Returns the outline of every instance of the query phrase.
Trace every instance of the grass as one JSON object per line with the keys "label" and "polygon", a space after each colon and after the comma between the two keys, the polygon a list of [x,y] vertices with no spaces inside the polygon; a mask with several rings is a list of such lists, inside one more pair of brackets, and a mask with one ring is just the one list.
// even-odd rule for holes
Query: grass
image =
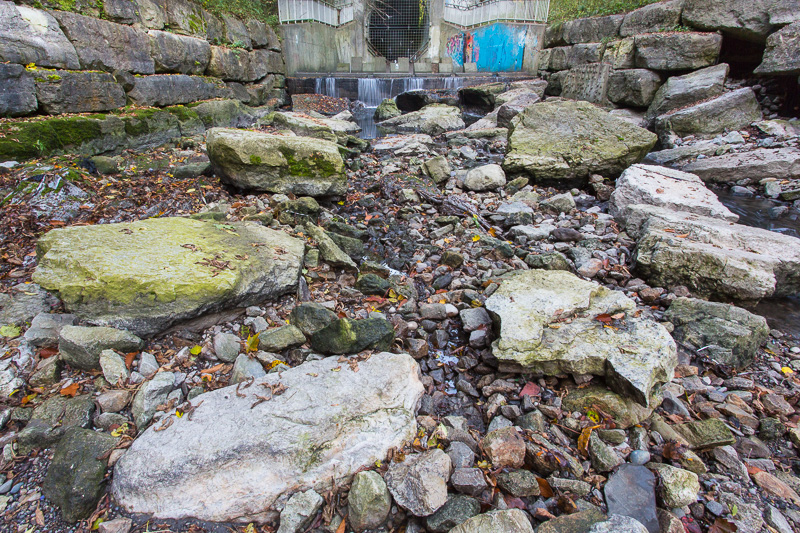
{"label": "grass", "polygon": [[224,14],[238,16],[241,20],[254,19],[259,20],[268,24],[274,27],[278,26],[278,13],[277,0],[202,0],[203,7],[213,14],[219,16]]}
{"label": "grass", "polygon": [[549,16],[549,23],[554,23],[586,17],[616,14],[629,12],[646,5],[658,2],[660,0],[551,0]]}

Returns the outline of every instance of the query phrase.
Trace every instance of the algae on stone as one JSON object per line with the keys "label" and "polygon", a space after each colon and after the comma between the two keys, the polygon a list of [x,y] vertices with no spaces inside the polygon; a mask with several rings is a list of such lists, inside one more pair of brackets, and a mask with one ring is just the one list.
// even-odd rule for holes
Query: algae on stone
{"label": "algae on stone", "polygon": [[56,229],[43,236],[37,244],[38,265],[33,278],[44,288],[58,293],[68,309],[90,323],[124,328],[141,335],[149,335],[165,329],[176,322],[228,307],[255,304],[291,291],[296,285],[302,264],[304,245],[300,240],[256,224],[218,224],[181,218],[161,218],[136,222]]}

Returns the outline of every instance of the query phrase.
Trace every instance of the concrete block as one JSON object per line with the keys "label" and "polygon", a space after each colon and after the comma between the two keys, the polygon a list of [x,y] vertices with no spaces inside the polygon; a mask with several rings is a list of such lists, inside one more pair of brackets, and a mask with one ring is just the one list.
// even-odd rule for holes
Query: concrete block
{"label": "concrete block", "polygon": [[338,63],[337,66],[337,72],[350,72],[350,64],[348,63]]}
{"label": "concrete block", "polygon": [[363,58],[361,57],[352,57],[350,63],[351,72],[361,72],[363,69]]}
{"label": "concrete block", "polygon": [[467,73],[477,73],[478,71],[477,67],[477,63],[468,62],[464,62],[464,72]]}

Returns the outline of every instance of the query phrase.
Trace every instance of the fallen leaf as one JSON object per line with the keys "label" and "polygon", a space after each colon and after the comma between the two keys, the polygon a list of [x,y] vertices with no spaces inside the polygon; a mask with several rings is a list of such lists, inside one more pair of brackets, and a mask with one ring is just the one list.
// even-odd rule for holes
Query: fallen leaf
{"label": "fallen leaf", "polygon": [[68,397],[75,397],[79,390],[80,386],[77,382],[71,385],[64,388],[60,390],[60,395]]}
{"label": "fallen leaf", "polygon": [[577,447],[580,454],[584,457],[588,457],[588,447],[593,427],[587,427],[582,430],[577,440]]}
{"label": "fallen leaf", "polygon": [[540,491],[541,496],[546,499],[554,496],[554,492],[548,481],[545,479],[537,476],[537,481],[539,485]]}
{"label": "fallen leaf", "polygon": [[736,524],[725,519],[719,516],[709,528],[708,533],[734,533],[738,531],[738,528]]}
{"label": "fallen leaf", "polygon": [[13,338],[17,337],[21,335],[21,330],[18,326],[12,325],[5,325],[0,328],[0,337]]}
{"label": "fallen leaf", "polygon": [[346,529],[346,519],[345,521],[344,517],[337,528],[336,533],[345,533]]}
{"label": "fallen leaf", "polygon": [[57,348],[47,347],[40,349],[40,357],[44,359],[51,357],[59,353]]}
{"label": "fallen leaf", "polygon": [[251,336],[249,335],[245,343],[246,352],[248,353],[257,351],[259,346],[259,342],[260,332],[255,335]]}
{"label": "fallen leaf", "polygon": [[216,372],[220,370],[225,366],[223,362],[219,364],[215,365],[207,369],[201,370],[201,374],[211,374]]}
{"label": "fallen leaf", "polygon": [[133,362],[136,356],[136,352],[130,352],[132,353],[127,353],[125,356],[125,363],[127,370],[131,370]]}
{"label": "fallen leaf", "polygon": [[596,320],[606,325],[610,325],[613,321],[613,319],[611,315],[607,313],[603,313],[596,316],[595,319]]}
{"label": "fallen leaf", "polygon": [[190,354],[196,356],[200,354],[202,350],[202,347],[198,345],[194,345],[190,350]]}

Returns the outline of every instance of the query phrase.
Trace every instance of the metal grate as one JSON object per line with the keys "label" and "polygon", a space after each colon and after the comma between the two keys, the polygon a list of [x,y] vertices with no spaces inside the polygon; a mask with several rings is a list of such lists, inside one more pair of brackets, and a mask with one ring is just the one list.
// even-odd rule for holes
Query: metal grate
{"label": "metal grate", "polygon": [[369,0],[366,20],[368,40],[371,49],[374,53],[391,61],[404,57],[413,60],[424,50],[428,43],[429,37],[429,5],[428,0]]}
{"label": "metal grate", "polygon": [[462,28],[469,28],[497,22],[540,23],[546,23],[548,18],[550,0],[445,0],[443,16],[444,21]]}

